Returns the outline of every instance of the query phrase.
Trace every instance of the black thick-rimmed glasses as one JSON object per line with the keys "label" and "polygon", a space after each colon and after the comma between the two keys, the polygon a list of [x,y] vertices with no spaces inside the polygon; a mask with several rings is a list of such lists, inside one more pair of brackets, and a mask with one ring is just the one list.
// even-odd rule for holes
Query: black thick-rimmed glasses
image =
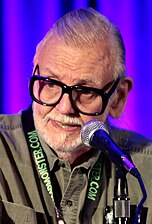
{"label": "black thick-rimmed glasses", "polygon": [[38,74],[39,74],[39,68],[38,64],[35,68],[33,75],[30,79],[30,94],[33,100],[36,102],[45,106],[56,106],[60,101],[64,94],[68,94],[72,106],[75,110],[77,112],[86,115],[97,116],[103,114],[108,103],[108,101],[111,96],[114,92],[119,82],[120,78],[119,76],[116,80],[110,82],[105,86],[101,89],[90,87],[78,85],[69,86],[57,80],[47,77],[42,76],[35,74],[37,70]]}

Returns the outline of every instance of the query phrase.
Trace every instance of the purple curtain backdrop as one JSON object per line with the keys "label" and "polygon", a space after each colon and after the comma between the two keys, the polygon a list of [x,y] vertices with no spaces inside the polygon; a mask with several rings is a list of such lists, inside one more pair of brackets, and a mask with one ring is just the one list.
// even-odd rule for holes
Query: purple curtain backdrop
{"label": "purple curtain backdrop", "polygon": [[152,65],[151,61],[152,43],[152,0],[97,0],[99,1],[77,0],[72,1],[66,0],[21,0],[2,0],[0,4],[0,18],[1,16],[0,27],[1,31],[0,36],[1,62],[0,60],[1,77],[0,90],[1,96],[0,107],[1,113],[15,113],[22,109],[27,107],[31,101],[28,90],[28,80],[31,75],[33,63],[32,62],[35,51],[35,47],[56,20],[69,11],[73,9],[77,9],[83,7],[87,7],[91,6],[110,18],[119,28],[122,34],[126,48],[126,55],[127,59],[126,63],[127,67],[127,75],[132,77],[134,81],[134,88],[129,95],[128,101],[123,116],[115,122],[118,126],[136,131],[152,138],[152,120],[151,116],[152,112],[151,94],[152,84]]}

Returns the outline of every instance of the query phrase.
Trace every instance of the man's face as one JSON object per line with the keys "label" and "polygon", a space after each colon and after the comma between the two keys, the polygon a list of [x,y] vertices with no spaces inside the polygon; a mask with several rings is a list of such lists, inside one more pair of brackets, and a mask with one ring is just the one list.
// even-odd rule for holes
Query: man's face
{"label": "man's face", "polygon": [[[39,65],[40,74],[38,75],[49,77],[53,79],[57,80],[70,86],[75,85],[81,85],[90,87],[101,88],[114,79],[111,73],[109,76],[111,68],[110,65],[104,64],[103,59],[105,56],[105,50],[101,51],[98,47],[83,49],[73,48],[65,45],[55,38],[52,38],[42,49],[38,58],[35,64],[38,63]],[[71,152],[75,151],[84,147],[80,139],[80,132],[83,125],[87,122],[91,120],[100,120],[104,122],[106,120],[109,110],[109,104],[107,107],[103,115],[97,116],[89,116],[81,114],[75,111],[71,104],[68,94],[64,94],[61,100],[56,106],[52,107],[44,106],[37,103],[33,101],[33,107],[34,119],[36,128],[41,136],[47,143],[47,144],[57,152]]]}

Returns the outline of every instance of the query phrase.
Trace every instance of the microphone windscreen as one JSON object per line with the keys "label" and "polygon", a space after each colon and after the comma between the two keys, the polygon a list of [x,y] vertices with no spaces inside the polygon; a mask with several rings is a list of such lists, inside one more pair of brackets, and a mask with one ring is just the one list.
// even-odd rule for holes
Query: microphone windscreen
{"label": "microphone windscreen", "polygon": [[91,120],[85,124],[82,128],[80,134],[81,141],[87,146],[91,146],[90,144],[90,140],[95,131],[99,130],[103,130],[109,134],[108,130],[105,124],[102,122],[98,120]]}

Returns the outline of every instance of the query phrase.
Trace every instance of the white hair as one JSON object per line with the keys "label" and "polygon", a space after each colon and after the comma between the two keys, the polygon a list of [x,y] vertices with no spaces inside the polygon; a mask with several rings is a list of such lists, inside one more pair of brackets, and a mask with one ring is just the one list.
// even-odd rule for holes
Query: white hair
{"label": "white hair", "polygon": [[113,74],[115,78],[119,76],[123,77],[126,71],[125,64],[125,49],[123,41],[119,30],[111,21],[101,14],[95,10],[91,8],[87,8],[85,9],[81,9],[72,11],[66,14],[56,22],[43,39],[38,45],[36,49],[36,53],[34,59],[38,59],[39,54],[46,43],[47,44],[51,37],[55,35],[56,36],[67,45],[69,46],[81,48],[89,48],[93,46],[98,43],[102,50],[104,46],[108,47],[108,56],[104,58],[106,63],[112,65],[113,69]]}

